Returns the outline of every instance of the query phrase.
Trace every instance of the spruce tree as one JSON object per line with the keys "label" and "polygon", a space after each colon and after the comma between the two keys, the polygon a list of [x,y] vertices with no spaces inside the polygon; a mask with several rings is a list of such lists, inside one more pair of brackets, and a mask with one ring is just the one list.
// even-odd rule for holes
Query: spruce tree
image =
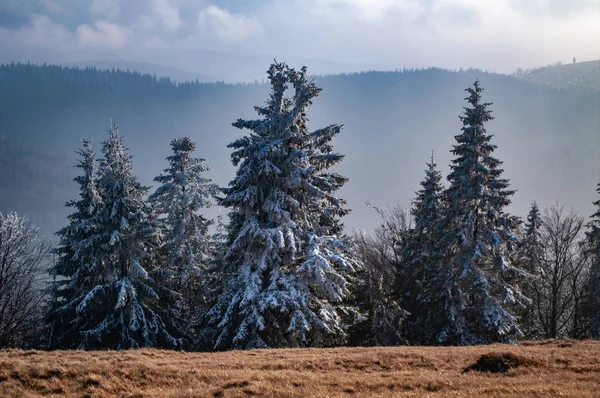
{"label": "spruce tree", "polygon": [[158,220],[163,243],[159,253],[161,269],[170,288],[183,295],[184,300],[180,300],[179,304],[182,308],[184,317],[195,316],[191,312],[193,307],[205,306],[201,283],[201,273],[208,268],[214,250],[209,233],[209,228],[212,223],[199,212],[213,205],[212,198],[217,192],[217,186],[202,174],[210,170],[205,164],[205,160],[193,157],[196,145],[189,137],[170,140],[173,154],[167,158],[170,166],[160,175],[153,180],[161,184],[149,198],[154,213]]}
{"label": "spruce tree", "polygon": [[[225,282],[218,301],[209,314],[217,330],[216,349],[231,348],[241,349],[262,347],[321,346],[345,339],[346,329],[342,319],[343,301],[349,290],[348,272],[354,271],[354,263],[347,255],[346,243],[339,235],[341,228],[339,218],[348,212],[343,207],[344,201],[335,196],[336,191],[345,183],[346,179],[327,170],[344,157],[332,151],[331,140],[342,128],[336,124],[310,133],[307,126],[307,108],[322,89],[306,79],[306,68],[296,71],[281,63],[273,63],[269,69],[268,75],[272,91],[265,107],[254,107],[261,118],[254,120],[239,120],[232,124],[237,128],[250,130],[250,134],[228,145],[234,150],[231,156],[233,164],[238,167],[236,176],[226,189],[220,204],[231,210],[228,247],[223,275]],[[290,86],[294,91],[293,96],[285,96]]]}
{"label": "spruce tree", "polygon": [[86,255],[71,257],[75,263],[65,272],[72,294],[70,299],[54,312],[65,326],[58,329],[63,330],[68,328],[71,338],[64,339],[57,335],[54,347],[61,348],[97,349],[105,348],[120,349],[143,347],[181,347],[185,343],[177,324],[172,322],[168,314],[163,308],[172,295],[170,291],[156,283],[150,275],[155,269],[152,260],[152,252],[157,243],[157,235],[149,213],[149,208],[142,198],[148,189],[141,185],[133,173],[130,156],[125,148],[123,138],[118,135],[118,127],[111,122],[108,140],[103,143],[96,184],[98,195],[101,199],[87,222],[90,227],[88,236],[82,236],[62,246],[71,245],[65,251],[82,252]]}
{"label": "spruce tree", "polygon": [[[586,233],[588,247],[591,261],[590,278],[589,278],[588,310],[590,321],[590,336],[600,340],[600,198],[593,203],[596,207],[596,212],[591,216],[591,220],[588,224],[589,229]],[[600,195],[600,182],[596,191]]]}
{"label": "spruce tree", "polygon": [[541,253],[540,252],[541,241],[540,240],[540,233],[539,229],[541,224],[541,219],[539,209],[536,202],[534,201],[527,216],[527,220],[525,224],[525,233],[521,242],[520,243],[521,260],[523,269],[532,274],[536,274],[538,271]]}
{"label": "spruce tree", "polygon": [[[59,247],[55,251],[59,258],[59,260],[52,269],[55,275],[69,275],[76,271],[78,261],[86,255],[85,248],[79,245],[80,242],[91,235],[94,220],[93,219],[95,212],[101,203],[101,199],[98,192],[96,184],[96,175],[95,154],[92,147],[92,142],[87,138],[82,139],[83,146],[77,153],[80,157],[76,166],[82,170],[82,174],[73,179],[79,185],[80,199],[67,202],[66,206],[75,208],[75,211],[66,218],[71,222],[65,227],[55,234],[60,237]],[[67,281],[63,280],[61,285],[65,285]]]}
{"label": "spruce tree", "polygon": [[490,103],[483,103],[481,85],[477,80],[473,86],[466,89],[468,106],[464,108],[464,115],[460,117],[463,124],[462,133],[454,137],[457,142],[451,152],[455,155],[448,178],[450,185],[444,193],[447,204],[444,216],[442,246],[444,250],[441,267],[434,282],[441,295],[438,302],[443,304],[444,314],[436,342],[447,344],[480,344],[498,341],[509,341],[522,335],[513,310],[523,307],[526,301],[514,280],[521,270],[512,265],[508,256],[515,238],[512,231],[516,225],[516,219],[504,212],[514,192],[509,189],[509,180],[502,178],[501,162],[492,156],[496,146],[491,143],[492,135],[487,134],[485,124],[493,119],[489,109]]}
{"label": "spruce tree", "polygon": [[543,249],[540,234],[541,221],[540,212],[536,202],[534,201],[527,216],[524,233],[518,244],[517,255],[517,261],[522,269],[530,275],[522,278],[523,293],[532,300],[528,306],[520,312],[520,327],[526,338],[536,338],[538,330],[535,320],[535,308],[539,299],[536,293],[536,286],[539,282],[535,276],[540,275],[542,265]]}
{"label": "spruce tree", "polygon": [[101,200],[96,183],[96,162],[91,140],[84,138],[82,148],[77,152],[80,157],[76,166],[82,170],[82,174],[73,179],[79,186],[79,200],[71,200],[65,205],[76,210],[67,217],[69,224],[56,233],[59,238],[59,245],[54,251],[57,259],[50,270],[50,274],[53,278],[52,295],[48,320],[49,333],[48,340],[48,348],[73,346],[79,337],[79,331],[73,322],[74,314],[63,307],[81,294],[81,290],[94,288],[89,278],[84,277],[85,270],[91,264],[93,253],[90,246],[84,244],[96,232],[95,219]]}
{"label": "spruce tree", "polygon": [[406,261],[400,265],[398,289],[401,294],[400,298],[403,305],[410,314],[408,319],[409,337],[413,340],[425,343],[430,343],[432,332],[428,326],[437,320],[438,314],[431,310],[435,308],[429,301],[435,292],[430,291],[427,282],[436,276],[436,269],[439,258],[440,223],[443,210],[443,186],[441,182],[442,176],[432,155],[425,172],[425,178],[420,184],[422,188],[416,192],[416,197],[413,201],[411,211],[414,227],[404,248]]}
{"label": "spruce tree", "polygon": [[422,188],[416,192],[416,196],[411,211],[414,224],[414,242],[417,249],[419,250],[414,253],[413,261],[417,261],[424,264],[429,262],[429,260],[437,251],[436,246],[439,235],[439,225],[443,208],[442,192],[444,188],[441,182],[442,176],[440,171],[438,170],[432,154],[431,161],[427,165],[425,178],[420,184]]}

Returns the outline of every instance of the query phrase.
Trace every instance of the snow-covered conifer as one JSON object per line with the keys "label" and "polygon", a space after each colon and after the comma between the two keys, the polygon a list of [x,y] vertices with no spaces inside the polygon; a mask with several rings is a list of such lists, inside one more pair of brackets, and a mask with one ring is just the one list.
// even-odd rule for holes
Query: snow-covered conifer
{"label": "snow-covered conifer", "polygon": [[448,178],[450,185],[444,193],[447,204],[443,220],[444,237],[441,243],[444,251],[437,278],[432,281],[441,294],[438,302],[443,303],[443,317],[437,337],[437,343],[456,344],[478,344],[496,341],[508,341],[521,335],[513,309],[522,307],[527,301],[513,280],[522,271],[510,263],[509,250],[515,239],[512,231],[516,225],[516,219],[504,212],[514,192],[509,189],[509,180],[502,178],[501,162],[492,156],[496,146],[490,143],[492,136],[487,134],[485,124],[493,118],[489,109],[490,103],[481,102],[482,90],[478,80],[472,87],[467,88],[469,106],[464,108],[462,133],[454,137],[457,142],[451,152],[455,155]]}
{"label": "snow-covered conifer", "polygon": [[170,166],[160,175],[153,180],[161,184],[149,198],[151,204],[159,223],[163,242],[161,249],[162,264],[161,268],[168,271],[168,277],[169,285],[176,291],[189,296],[201,270],[207,267],[212,249],[209,233],[209,226],[213,223],[202,215],[200,211],[213,205],[212,200],[218,189],[203,173],[210,170],[205,164],[205,160],[193,157],[196,145],[189,137],[172,139],[171,144],[173,154],[167,158]]}
{"label": "snow-covered conifer", "polygon": [[436,321],[437,314],[431,310],[436,307],[428,302],[437,292],[429,290],[430,286],[426,283],[437,276],[437,272],[440,232],[440,225],[443,208],[443,186],[441,182],[442,176],[432,155],[427,167],[424,180],[420,183],[421,187],[412,203],[411,214],[413,218],[414,226],[403,248],[405,261],[399,267],[397,288],[404,308],[410,313],[407,324],[410,338],[425,343],[430,342],[432,332],[429,327],[431,323]]}
{"label": "snow-covered conifer", "polygon": [[76,201],[74,200],[67,202],[66,206],[75,208],[74,212],[68,216],[69,225],[65,227],[56,233],[60,238],[59,246],[55,251],[59,258],[59,260],[53,269],[54,275],[65,276],[69,276],[77,269],[77,261],[85,255],[85,249],[78,244],[83,240],[91,235],[92,231],[95,212],[101,203],[101,199],[98,192],[96,184],[96,175],[95,154],[92,147],[92,142],[88,139],[82,139],[83,147],[77,152],[80,158],[76,166],[82,170],[82,174],[73,179],[79,186],[80,198]]}
{"label": "snow-covered conifer", "polygon": [[[239,120],[233,124],[237,128],[250,130],[250,134],[231,143],[233,164],[238,167],[236,177],[225,191],[226,196],[219,202],[231,210],[228,250],[226,254],[225,283],[217,303],[209,313],[218,333],[215,348],[243,348],[324,345],[345,337],[345,328],[340,311],[349,288],[347,273],[354,270],[355,264],[347,255],[346,243],[339,235],[341,228],[339,218],[348,212],[343,207],[344,202],[334,195],[347,179],[327,170],[343,157],[332,150],[331,140],[341,129],[336,124],[313,132],[308,131],[306,114],[311,101],[322,91],[306,77],[306,68],[296,71],[281,63],[274,63],[267,72],[272,89],[267,106],[255,108],[261,119],[255,120]],[[294,90],[294,96],[285,96],[290,87]]]}
{"label": "snow-covered conifer", "polygon": [[[68,330],[71,338],[67,339],[55,334],[55,347],[90,349],[106,348],[123,349],[141,347],[181,347],[184,343],[177,325],[171,322],[167,313],[161,309],[165,302],[170,299],[168,290],[155,283],[151,276],[154,267],[152,263],[152,250],[156,246],[157,234],[149,216],[149,209],[142,198],[148,189],[141,185],[133,174],[131,159],[116,126],[111,122],[108,139],[103,144],[96,183],[96,191],[100,199],[91,209],[92,214],[86,223],[90,227],[85,236],[63,244],[71,248],[63,252],[84,253],[70,258],[75,262],[65,274],[69,279],[68,289],[72,291],[71,299],[55,310],[55,317],[65,325],[55,330]],[[89,181],[89,168],[84,168],[84,174]],[[82,191],[81,203],[86,199]],[[84,155],[84,162],[89,159],[89,155]]]}
{"label": "snow-covered conifer", "polygon": [[520,311],[520,327],[526,338],[536,338],[537,328],[535,324],[535,318],[533,309],[536,305],[537,298],[535,292],[537,290],[535,285],[539,283],[536,275],[540,275],[543,255],[543,243],[541,242],[540,229],[542,220],[537,203],[534,201],[531,206],[522,234],[518,244],[516,260],[521,268],[527,272],[530,276],[524,276],[520,283],[526,296],[532,299],[532,304]]}
{"label": "snow-covered conifer", "polygon": [[81,244],[94,234],[97,210],[101,204],[101,199],[96,186],[96,162],[91,140],[83,138],[83,147],[77,152],[80,157],[76,166],[81,169],[82,173],[73,179],[79,186],[79,200],[70,200],[66,205],[75,209],[73,213],[67,217],[69,224],[56,233],[59,238],[59,246],[53,251],[56,255],[56,261],[50,271],[54,279],[52,293],[53,297],[48,320],[49,332],[49,348],[72,346],[79,337],[79,332],[72,321],[73,314],[67,314],[64,310],[56,311],[75,298],[81,293],[81,289],[89,289],[93,288],[90,278],[82,277],[85,271],[81,264],[90,264],[92,254],[91,247]]}

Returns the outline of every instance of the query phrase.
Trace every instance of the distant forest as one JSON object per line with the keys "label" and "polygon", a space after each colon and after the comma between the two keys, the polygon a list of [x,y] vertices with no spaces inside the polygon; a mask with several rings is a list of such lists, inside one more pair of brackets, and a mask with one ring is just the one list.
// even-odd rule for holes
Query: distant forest
{"label": "distant forest", "polygon": [[[421,70],[404,70],[389,72],[372,72],[316,77],[323,90],[310,117],[310,124],[344,123],[343,131],[335,143],[348,158],[336,170],[352,177],[343,190],[353,212],[347,218],[348,227],[372,230],[377,224],[365,202],[370,201],[380,206],[393,205],[398,200],[407,203],[418,188],[419,171],[433,149],[442,170],[452,159],[448,150],[460,125],[455,111],[463,106],[462,89],[478,78],[484,83],[496,118],[489,128],[496,138],[509,175],[517,191],[513,204],[513,212],[525,216],[532,197],[547,205],[557,200],[586,214],[591,212],[590,189],[597,177],[600,154],[595,149],[600,145],[599,126],[600,92],[585,86],[571,85],[567,90],[530,82],[520,78],[471,70],[455,72],[432,68]],[[206,158],[214,181],[225,184],[233,171],[225,146],[239,134],[230,126],[238,117],[251,117],[253,106],[263,103],[270,87],[264,82],[233,85],[218,83],[175,83],[167,79],[127,71],[67,68],[58,66],[19,64],[0,65],[0,135],[2,142],[0,212],[13,210],[34,218],[46,236],[51,236],[62,224],[67,212],[63,204],[76,192],[65,176],[74,177],[75,152],[81,136],[104,140],[104,131],[110,117],[119,122],[129,144],[136,149],[134,162],[144,183],[149,184],[160,169],[158,159],[164,158],[169,139],[188,135],[198,142],[200,155]],[[551,69],[545,69],[543,76],[549,76]]]}
{"label": "distant forest", "polygon": [[[600,338],[600,187],[594,143],[599,138],[597,104],[599,93],[586,87],[552,88],[532,85],[514,77],[470,71],[451,72],[438,69],[311,78],[305,70],[273,62],[267,73],[267,83],[235,85],[192,83],[177,84],[137,73],[12,64],[0,67],[0,91],[12,99],[0,104],[2,125],[0,176],[3,189],[0,205],[0,347],[34,347],[50,349],[126,349],[144,347],[205,350],[362,345],[467,345],[549,338]],[[588,182],[585,192],[566,192],[566,197],[580,196],[588,202],[589,217],[555,201],[540,204],[544,197],[527,197],[526,217],[510,210],[518,191],[556,192]],[[371,232],[347,227],[352,205],[366,196]],[[403,204],[380,205],[413,175],[420,184]],[[127,142],[111,117],[107,135],[96,132],[108,113],[136,126]],[[57,243],[43,238],[35,225],[55,231]],[[62,157],[60,151],[75,146],[76,159]],[[229,156],[228,168],[218,161],[217,149]],[[227,118],[236,135],[217,125]],[[132,154],[139,149],[146,154],[138,164]],[[458,115],[458,123],[452,124],[446,113]],[[316,102],[327,89],[336,93]],[[467,80],[454,96],[444,97]],[[357,176],[359,181],[352,190],[346,188]],[[450,166],[447,171],[440,168],[440,158]],[[539,167],[540,156],[551,156]],[[551,182],[554,188],[537,191]],[[495,90],[497,101],[487,100]]]}

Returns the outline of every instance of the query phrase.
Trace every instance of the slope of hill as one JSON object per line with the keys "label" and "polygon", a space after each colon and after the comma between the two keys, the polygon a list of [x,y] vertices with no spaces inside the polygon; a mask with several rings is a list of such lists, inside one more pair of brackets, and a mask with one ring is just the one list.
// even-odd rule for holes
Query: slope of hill
{"label": "slope of hill", "polygon": [[64,155],[34,147],[20,139],[10,138],[0,132],[0,188],[0,212],[14,211],[20,214],[27,214],[31,217],[34,224],[42,228],[44,233],[51,234],[57,225],[61,225],[64,221],[65,211],[64,212],[65,196],[77,195],[77,189],[75,185],[69,183],[75,175],[75,170],[67,163]]}
{"label": "slope of hill", "polygon": [[[600,342],[543,341],[515,346],[498,345],[465,347],[412,347],[260,350],[211,353],[190,353],[144,349],[132,351],[54,351],[50,352],[9,350],[0,352],[0,395],[36,397],[75,396],[106,397],[118,396],[139,397],[346,397],[352,396],[369,397],[521,397],[562,396],[584,398],[596,397],[600,375]],[[464,372],[465,368],[474,363],[479,357],[489,353],[509,353],[522,365],[503,373]]]}
{"label": "slope of hill", "polygon": [[533,83],[561,90],[565,90],[576,87],[596,91],[600,91],[600,60],[591,61],[569,64],[558,64],[519,72],[515,74],[518,77]]}
{"label": "slope of hill", "polygon": [[[324,89],[309,112],[310,127],[316,129],[331,123],[345,124],[335,143],[336,149],[347,156],[337,169],[351,180],[341,193],[354,211],[346,220],[346,226],[369,229],[377,223],[377,215],[363,203],[370,201],[382,207],[400,200],[407,204],[419,186],[425,165],[432,151],[445,173],[451,157],[450,151],[461,126],[458,118],[464,105],[464,89],[478,78],[485,89],[484,99],[493,103],[494,120],[487,125],[513,188],[518,189],[511,211],[523,216],[534,198],[543,206],[557,200],[575,208],[587,216],[591,211],[600,172],[600,92],[577,88],[561,91],[541,86],[510,76],[473,71],[453,72],[437,69],[394,72],[374,72],[318,77],[316,83]],[[59,158],[61,162],[47,162],[45,168],[72,176],[80,137],[93,137],[97,149],[106,136],[109,116],[117,122],[133,155],[135,171],[147,185],[164,168],[171,138],[188,135],[198,142],[197,156],[204,157],[213,170],[209,175],[223,186],[235,175],[226,145],[243,134],[230,124],[239,118],[256,117],[253,107],[265,103],[269,89],[265,84],[178,83],[136,73],[14,64],[0,66],[0,130],[8,142],[25,141],[30,149]],[[67,201],[76,189],[69,177],[56,183],[50,197],[33,195],[34,200],[18,208],[37,219],[48,235],[61,226],[54,216],[47,221],[48,214],[66,215],[68,209],[58,205]],[[8,186],[4,190],[0,211],[10,210],[22,194]],[[46,179],[44,172],[21,177],[32,188]]]}

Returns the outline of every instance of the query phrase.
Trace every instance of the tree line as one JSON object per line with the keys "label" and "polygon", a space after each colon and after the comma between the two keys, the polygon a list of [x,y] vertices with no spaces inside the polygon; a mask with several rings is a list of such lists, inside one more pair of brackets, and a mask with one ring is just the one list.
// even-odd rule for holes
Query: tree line
{"label": "tree line", "polygon": [[[142,185],[135,175],[128,150],[116,124],[112,122],[98,158],[91,141],[84,139],[77,164],[79,197],[66,204],[73,209],[66,226],[56,233],[60,243],[53,249],[36,238],[35,228],[14,213],[0,217],[0,345],[57,349],[123,349],[149,347],[195,350],[414,344],[435,345],[469,345],[543,338],[600,338],[600,199],[594,203],[598,210],[588,221],[556,204],[541,211],[534,202],[526,221],[506,212],[514,193],[494,153],[495,147],[485,125],[493,119],[490,103],[483,102],[480,81],[467,88],[461,129],[452,148],[453,158],[446,185],[432,155],[419,191],[409,207],[376,208],[382,222],[373,234],[345,232],[342,218],[350,212],[338,191],[349,180],[331,169],[345,158],[334,150],[333,139],[343,128],[334,124],[313,131],[308,128],[308,109],[321,90],[303,69],[297,70],[276,62],[267,71],[271,90],[266,105],[255,107],[258,119],[234,121],[233,126],[249,132],[229,145],[237,172],[227,187],[219,187],[204,175],[209,169],[204,159],[195,158],[196,144],[188,137],[173,139],[167,168],[155,178],[156,190]],[[228,221],[207,219],[202,211],[216,204],[228,210]],[[41,277],[43,263],[52,255],[51,282]]]}

